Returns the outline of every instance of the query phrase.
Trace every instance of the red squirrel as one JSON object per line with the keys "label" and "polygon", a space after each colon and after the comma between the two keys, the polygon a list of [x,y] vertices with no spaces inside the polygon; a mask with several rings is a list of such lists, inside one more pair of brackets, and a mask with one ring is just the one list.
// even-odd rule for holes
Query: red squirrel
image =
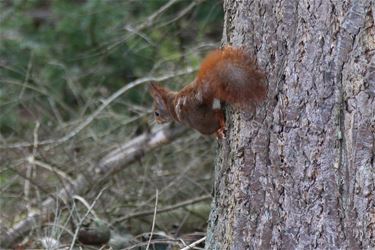
{"label": "red squirrel", "polygon": [[228,46],[221,49],[217,49],[206,56],[201,65],[198,73],[195,79],[178,92],[173,91],[152,82],[149,90],[154,100],[153,106],[156,123],[164,123],[174,120],[197,130],[203,134],[212,134],[216,132],[218,138],[225,138],[225,116],[222,106],[223,102],[239,108],[244,108],[255,104],[265,98],[267,90],[265,84],[265,74],[257,69],[255,62],[243,49]]}

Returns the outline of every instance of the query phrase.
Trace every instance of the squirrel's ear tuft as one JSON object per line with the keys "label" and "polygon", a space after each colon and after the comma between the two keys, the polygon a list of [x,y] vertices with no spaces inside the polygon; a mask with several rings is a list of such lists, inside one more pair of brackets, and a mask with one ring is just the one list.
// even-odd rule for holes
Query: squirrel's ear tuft
{"label": "squirrel's ear tuft", "polygon": [[151,94],[152,95],[156,93],[159,93],[160,91],[160,87],[157,83],[153,81],[153,82],[150,83],[149,87],[149,91]]}

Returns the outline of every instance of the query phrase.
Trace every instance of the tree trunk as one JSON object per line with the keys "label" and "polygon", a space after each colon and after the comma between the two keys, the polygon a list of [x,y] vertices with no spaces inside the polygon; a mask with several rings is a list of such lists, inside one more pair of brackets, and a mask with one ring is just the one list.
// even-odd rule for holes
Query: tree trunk
{"label": "tree trunk", "polygon": [[227,112],[227,136],[220,146],[215,172],[214,198],[210,216],[206,244],[206,249],[375,249],[375,169],[374,165],[375,99],[375,3],[370,0],[312,0],[306,1],[284,0],[267,1],[261,0],[225,0],[224,44],[246,47],[257,59],[259,66],[267,72],[269,91],[267,101],[258,107],[254,113],[240,112],[229,106]]}

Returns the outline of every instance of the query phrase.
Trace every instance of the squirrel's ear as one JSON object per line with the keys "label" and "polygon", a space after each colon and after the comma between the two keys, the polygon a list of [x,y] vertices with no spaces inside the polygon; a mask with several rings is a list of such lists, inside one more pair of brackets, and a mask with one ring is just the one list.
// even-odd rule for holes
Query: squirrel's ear
{"label": "squirrel's ear", "polygon": [[160,106],[162,105],[163,106],[165,105],[164,100],[164,92],[165,94],[163,87],[162,87],[155,82],[151,82],[149,89],[149,91],[155,102],[157,104]]}
{"label": "squirrel's ear", "polygon": [[158,94],[160,95],[160,86],[155,82],[151,82],[149,87],[149,91],[152,96],[154,96]]}

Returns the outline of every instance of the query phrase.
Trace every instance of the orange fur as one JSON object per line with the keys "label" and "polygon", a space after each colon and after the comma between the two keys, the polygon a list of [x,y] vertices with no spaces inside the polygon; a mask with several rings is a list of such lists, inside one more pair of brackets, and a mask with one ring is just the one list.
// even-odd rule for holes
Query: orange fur
{"label": "orange fur", "polygon": [[[242,106],[242,107],[260,101],[265,98],[266,93],[265,78],[264,73],[257,69],[256,66],[255,60],[250,57],[243,49],[231,47],[224,47],[223,49],[219,49],[212,52],[204,59],[200,67],[197,77],[197,85],[212,92],[209,95],[231,104]],[[237,71],[237,76],[234,76],[234,71]]]}
{"label": "orange fur", "polygon": [[265,98],[267,90],[265,84],[265,77],[264,73],[257,69],[255,61],[242,49],[231,47],[224,47],[223,49],[219,49],[212,52],[203,60],[199,71],[194,81],[186,86],[178,92],[171,91],[166,88],[153,84],[150,90],[154,100],[154,105],[155,117],[158,122],[163,122],[174,120],[189,126],[197,130],[203,134],[211,134],[216,132],[219,139],[224,137],[225,116],[220,104],[224,102],[242,108],[252,106]]}

